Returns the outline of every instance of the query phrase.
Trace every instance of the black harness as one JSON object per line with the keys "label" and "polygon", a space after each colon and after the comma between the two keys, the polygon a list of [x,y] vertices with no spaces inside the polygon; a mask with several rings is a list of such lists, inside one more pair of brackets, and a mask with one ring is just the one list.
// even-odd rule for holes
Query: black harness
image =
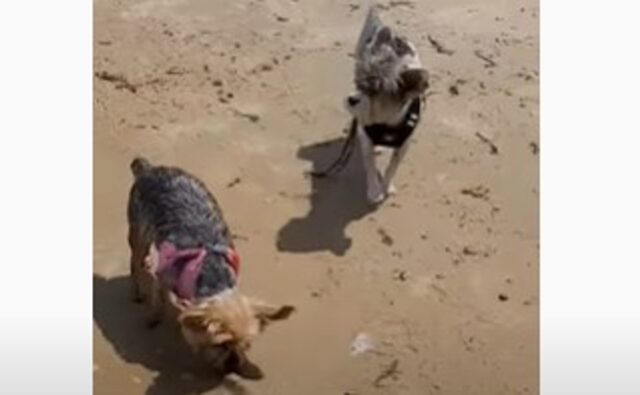
{"label": "black harness", "polygon": [[[412,101],[407,112],[402,120],[398,125],[392,126],[384,124],[372,124],[364,127],[364,131],[374,146],[382,146],[392,148],[400,148],[414,132],[420,120],[423,102],[423,97],[418,97]],[[352,154],[357,130],[357,122],[354,117],[351,123],[349,134],[343,146],[339,157],[327,168],[323,171],[313,171],[309,173],[314,177],[323,178],[340,171],[344,168]]]}
{"label": "black harness", "polygon": [[416,98],[411,103],[408,110],[403,119],[398,125],[392,126],[384,124],[372,124],[364,127],[365,132],[374,146],[382,146],[392,148],[398,148],[402,146],[415,130],[420,120],[422,104],[420,98]]}

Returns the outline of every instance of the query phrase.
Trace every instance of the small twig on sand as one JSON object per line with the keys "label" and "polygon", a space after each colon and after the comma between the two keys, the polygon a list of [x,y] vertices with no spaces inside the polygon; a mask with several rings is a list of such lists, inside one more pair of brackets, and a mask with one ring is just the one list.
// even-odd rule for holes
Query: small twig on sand
{"label": "small twig on sand", "polygon": [[232,240],[236,241],[234,240],[248,241],[249,239],[248,237],[240,234],[235,234],[235,233],[231,235]]}
{"label": "small twig on sand", "polygon": [[126,79],[123,75],[118,75],[110,73],[106,71],[99,72],[95,72],[95,76],[100,79],[106,81],[115,83],[118,90],[123,88],[128,90],[133,93],[137,93],[137,87]]}
{"label": "small twig on sand", "polygon": [[398,359],[394,359],[376,378],[372,384],[376,387],[382,387],[381,382],[388,378],[393,377],[395,378],[399,372],[398,366],[400,361]]}
{"label": "small twig on sand", "polygon": [[[489,200],[489,195],[490,191],[487,187],[480,185],[470,188],[465,188],[461,190],[462,194],[478,199]],[[469,247],[465,247],[463,251],[464,255],[477,255]]]}
{"label": "small twig on sand", "polygon": [[486,62],[485,67],[486,68],[491,68],[497,66],[497,63],[491,58],[486,55],[485,55],[479,50],[475,50],[477,51],[474,51],[475,56]]}
{"label": "small twig on sand", "polygon": [[240,177],[237,177],[228,183],[227,184],[227,188],[232,188],[239,184],[242,181]]}
{"label": "small twig on sand", "polygon": [[232,112],[237,116],[245,118],[254,123],[256,123],[260,120],[260,116],[256,114],[242,112],[234,108],[231,108]]}
{"label": "small twig on sand", "polygon": [[415,5],[414,2],[410,1],[403,0],[399,0],[393,1],[393,0],[389,2],[388,7],[390,8],[404,6],[408,7],[412,9],[416,6]]}
{"label": "small twig on sand", "polygon": [[474,133],[483,143],[487,144],[490,148],[490,154],[493,155],[497,155],[499,152],[498,147],[487,137],[483,135],[479,132]]}
{"label": "small twig on sand", "polygon": [[443,45],[443,44],[438,41],[430,35],[427,36],[428,40],[430,44],[434,47],[437,53],[442,54],[449,55],[449,56],[453,55],[454,51],[446,48]]}

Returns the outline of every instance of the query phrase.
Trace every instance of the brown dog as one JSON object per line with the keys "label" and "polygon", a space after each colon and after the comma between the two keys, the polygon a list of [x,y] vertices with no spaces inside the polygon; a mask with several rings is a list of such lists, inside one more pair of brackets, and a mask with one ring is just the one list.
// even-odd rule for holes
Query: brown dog
{"label": "brown dog", "polygon": [[274,306],[246,296],[239,291],[237,284],[239,260],[227,226],[217,202],[202,182],[179,168],[151,165],[146,159],[138,158],[130,164],[135,180],[130,192],[128,208],[129,237],[134,298],[141,301],[146,299],[153,308],[149,323],[151,327],[156,326],[165,316],[177,321],[185,340],[197,354],[203,356],[224,374],[232,372],[249,379],[258,379],[263,376],[261,370],[247,359],[246,353],[252,341],[270,322],[287,318],[295,309],[291,306]]}

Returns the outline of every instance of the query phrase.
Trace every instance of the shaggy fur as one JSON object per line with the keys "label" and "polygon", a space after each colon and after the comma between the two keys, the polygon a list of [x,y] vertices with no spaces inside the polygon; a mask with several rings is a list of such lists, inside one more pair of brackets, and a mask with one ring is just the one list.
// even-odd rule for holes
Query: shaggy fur
{"label": "shaggy fur", "polygon": [[[422,65],[414,45],[406,38],[398,35],[382,23],[375,8],[371,6],[356,48],[355,79],[356,93],[349,96],[346,100],[345,106],[357,122],[356,136],[360,145],[367,175],[367,197],[373,203],[380,203],[394,190],[391,181],[401,160],[407,151],[410,135],[417,125],[425,92],[428,87],[428,74]],[[392,158],[384,176],[380,175],[375,164],[374,145],[393,148]],[[403,134],[402,138],[390,138],[391,144],[385,144],[382,139],[372,138],[374,133],[384,132],[392,135],[398,133]],[[409,114],[410,108],[420,105],[420,110],[415,114]],[[406,132],[409,125],[410,133]]]}
{"label": "shaggy fur", "polygon": [[[228,254],[234,253],[234,245],[218,204],[213,196],[201,181],[179,168],[151,165],[146,159],[138,158],[132,162],[131,167],[135,180],[130,192],[128,209],[129,243],[131,250],[131,272],[134,298],[139,301],[146,300],[153,306],[149,323],[151,327],[159,324],[164,316],[168,316],[179,323],[184,338],[195,352],[215,361],[225,373],[234,372],[244,377],[254,379],[262,377],[260,369],[249,361],[245,354],[254,338],[270,321],[287,318],[294,309],[290,306],[277,307],[243,295],[238,289],[236,275]],[[178,281],[189,267],[197,267],[192,294],[183,294]]]}

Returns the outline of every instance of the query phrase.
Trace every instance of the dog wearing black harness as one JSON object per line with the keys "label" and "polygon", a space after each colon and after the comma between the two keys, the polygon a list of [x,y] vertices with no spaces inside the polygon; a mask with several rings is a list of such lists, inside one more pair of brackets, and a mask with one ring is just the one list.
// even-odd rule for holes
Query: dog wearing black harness
{"label": "dog wearing black harness", "polygon": [[[355,83],[356,93],[349,95],[345,101],[345,107],[353,117],[349,134],[339,158],[326,171],[311,173],[317,177],[325,177],[340,170],[347,162],[357,141],[362,153],[367,180],[367,199],[374,204],[379,204],[395,191],[392,180],[402,159],[407,151],[410,138],[418,126],[423,112],[425,93],[428,87],[428,73],[423,67],[414,45],[404,37],[398,35],[382,22],[377,13],[376,7],[371,6],[356,47]],[[377,148],[387,148],[392,150],[392,156],[384,175],[379,174],[375,161],[375,152]]]}

